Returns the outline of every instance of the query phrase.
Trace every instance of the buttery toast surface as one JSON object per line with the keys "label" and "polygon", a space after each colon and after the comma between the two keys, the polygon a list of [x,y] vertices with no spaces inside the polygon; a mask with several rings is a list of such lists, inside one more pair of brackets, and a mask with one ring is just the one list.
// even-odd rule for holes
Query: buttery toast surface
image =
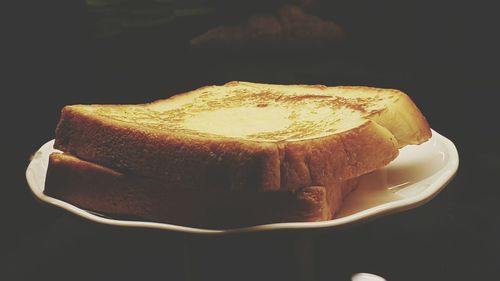
{"label": "buttery toast surface", "polygon": [[242,82],[231,82],[221,86],[208,86],[163,100],[141,105],[77,105],[64,107],[56,132],[55,147],[85,160],[100,164],[123,172],[160,179],[169,186],[190,189],[289,191],[309,186],[327,186],[354,178],[384,166],[398,155],[398,149],[409,144],[419,144],[431,137],[430,127],[419,110],[407,95],[399,91],[364,87],[327,87],[319,85],[277,85]]}

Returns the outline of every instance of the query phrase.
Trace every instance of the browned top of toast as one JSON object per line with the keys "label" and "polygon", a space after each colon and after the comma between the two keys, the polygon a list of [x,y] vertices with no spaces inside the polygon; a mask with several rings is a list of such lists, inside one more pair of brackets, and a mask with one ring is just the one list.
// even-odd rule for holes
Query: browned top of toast
{"label": "browned top of toast", "polygon": [[143,105],[79,106],[84,110],[90,111],[95,115],[121,122],[162,131],[173,131],[185,134],[203,136],[221,136],[256,141],[293,141],[320,137],[348,130],[359,126],[371,116],[385,109],[405,95],[399,91],[381,90],[370,88],[307,86],[300,85],[290,86],[234,82],[221,86],[208,86],[185,94]]}

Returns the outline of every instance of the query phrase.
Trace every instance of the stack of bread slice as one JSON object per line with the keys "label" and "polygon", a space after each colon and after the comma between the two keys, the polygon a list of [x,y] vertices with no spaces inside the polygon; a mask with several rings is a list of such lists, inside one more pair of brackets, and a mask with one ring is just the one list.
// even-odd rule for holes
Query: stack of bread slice
{"label": "stack of bread slice", "polygon": [[397,157],[399,149],[407,145],[420,144],[430,138],[431,130],[422,113],[407,95],[397,90],[362,87],[328,87],[320,85],[276,85],[245,82],[230,82],[221,86],[208,86],[151,103],[138,105],[74,105],[64,107],[56,132],[55,148],[61,151],[50,156],[45,189],[45,193],[85,209],[111,216],[127,216],[145,220],[188,226],[211,228],[228,228],[278,222],[330,220],[340,208],[346,195],[356,187],[359,177],[384,166]]}

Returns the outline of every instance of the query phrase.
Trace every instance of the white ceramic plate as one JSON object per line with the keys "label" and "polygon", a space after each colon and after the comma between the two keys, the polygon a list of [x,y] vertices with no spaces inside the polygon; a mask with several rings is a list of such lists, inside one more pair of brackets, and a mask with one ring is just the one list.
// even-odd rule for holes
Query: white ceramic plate
{"label": "white ceramic plate", "polygon": [[61,208],[79,216],[95,222],[118,226],[129,227],[154,228],[170,231],[200,234],[223,234],[247,232],[255,232],[284,229],[336,228],[383,215],[395,213],[422,205],[431,199],[441,191],[452,178],[457,171],[459,162],[458,153],[453,143],[433,130],[433,137],[424,144],[413,146],[408,146],[402,149],[398,157],[386,167],[363,177],[358,188],[347,197],[342,209],[334,220],[319,222],[300,222],[268,224],[236,229],[216,230],[195,228],[162,223],[143,221],[132,221],[108,218],[79,208],[66,202],[48,196],[43,193],[49,155],[53,150],[53,140],[46,143],[35,153],[26,171],[27,180],[33,194],[41,201]]}

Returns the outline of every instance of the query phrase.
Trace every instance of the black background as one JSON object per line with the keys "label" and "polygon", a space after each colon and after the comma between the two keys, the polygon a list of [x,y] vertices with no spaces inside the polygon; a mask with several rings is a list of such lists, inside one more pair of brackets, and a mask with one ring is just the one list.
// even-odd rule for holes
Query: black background
{"label": "black background", "polygon": [[[294,54],[202,54],[189,49],[188,40],[218,23],[231,22],[251,11],[265,10],[267,6],[246,4],[225,6],[223,1],[216,1],[217,15],[178,19],[159,29],[129,33],[115,38],[95,39],[89,31],[85,1],[39,1],[35,3],[21,3],[14,9],[5,9],[8,29],[2,39],[5,73],[3,81],[2,192],[0,274],[8,274],[8,280],[108,280],[184,280],[187,271],[191,280],[302,280],[307,277],[322,280],[348,280],[354,272],[371,272],[392,280],[493,280],[500,276],[500,194],[497,176],[500,171],[497,76],[498,72],[498,25],[494,8],[481,2],[402,3],[398,1],[325,1],[316,14],[334,20],[344,28],[348,38],[342,45],[329,51]],[[222,83],[232,80],[283,83],[316,83],[330,85],[362,85],[397,88],[407,92],[426,115],[432,128],[451,139],[456,145],[460,154],[460,167],[457,176],[440,195],[424,206],[338,231],[290,232],[215,238],[204,238],[165,233],[159,231],[120,229],[88,222],[38,203],[29,192],[23,176],[30,156],[41,144],[51,139],[62,106],[75,103],[125,103],[150,101],[207,84]]]}

